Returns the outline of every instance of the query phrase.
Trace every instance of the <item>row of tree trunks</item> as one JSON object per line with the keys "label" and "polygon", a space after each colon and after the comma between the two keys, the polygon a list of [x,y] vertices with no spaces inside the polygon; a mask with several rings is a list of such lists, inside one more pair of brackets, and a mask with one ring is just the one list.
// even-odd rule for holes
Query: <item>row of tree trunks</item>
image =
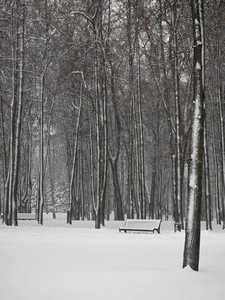
{"label": "row of tree trunks", "polygon": [[[159,0],[155,2],[128,0],[116,4],[111,0],[91,1],[87,3],[78,0],[75,8],[74,3],[47,1],[21,1],[10,1],[2,4],[11,13],[4,14],[4,9],[0,11],[2,24],[11,18],[10,41],[7,46],[2,63],[8,67],[8,77],[3,69],[1,80],[1,164],[1,195],[5,194],[2,207],[7,224],[13,224],[18,209],[26,211],[31,209],[30,200],[35,198],[30,182],[38,182],[37,212],[38,222],[43,225],[43,212],[49,201],[50,187],[57,190],[52,174],[59,172],[56,167],[55,172],[51,171],[51,166],[60,165],[61,157],[68,172],[64,177],[66,183],[63,201],[70,205],[71,219],[97,215],[96,228],[103,224],[107,209],[114,209],[116,218],[123,219],[125,214],[129,217],[149,218],[162,217],[165,208],[168,214],[170,210],[175,221],[183,223],[183,216],[186,206],[187,175],[189,165],[188,150],[190,138],[189,134],[190,104],[185,102],[192,89],[190,85],[192,77],[189,61],[184,66],[184,60],[190,61],[189,46],[189,16],[184,2]],[[215,40],[215,59],[208,58],[208,66],[216,61],[212,83],[208,80],[211,100],[216,99],[217,103],[209,104],[206,109],[219,117],[214,122],[207,118],[205,133],[204,158],[205,210],[201,217],[206,219],[206,227],[211,229],[212,201],[216,199],[215,203],[217,220],[220,224],[224,219],[224,104],[223,71],[221,67],[223,52],[220,40],[221,33],[219,29],[214,40],[211,36],[211,44]],[[79,107],[80,82],[81,69],[84,73],[88,88],[84,89],[82,93],[83,110],[81,116],[73,105]],[[53,138],[60,135],[60,150],[56,149],[56,158],[52,158],[50,140],[50,131]],[[57,92],[57,108],[50,109],[51,100]],[[221,8],[221,2],[207,2],[207,7],[211,6]],[[48,120],[50,114],[54,120],[54,126],[50,130]],[[25,10],[29,17],[20,12],[25,2],[29,9]],[[215,179],[208,173],[213,166],[216,175]],[[22,32],[26,35],[25,50],[23,49]],[[210,141],[210,135],[215,141],[215,146],[207,145]],[[8,60],[8,49],[12,49],[12,59]],[[22,133],[22,140],[31,139],[31,143],[20,143]],[[25,71],[21,54],[25,51]],[[50,196],[54,208],[54,190]],[[30,124],[30,134],[28,138],[26,127]],[[67,153],[67,165],[63,157],[63,153]],[[5,49],[4,38],[0,49]],[[4,61],[11,62],[10,69]],[[76,139],[77,147],[71,144]],[[215,134],[211,128],[219,129]],[[77,122],[81,124],[76,132]],[[210,198],[210,191],[216,194]],[[71,14],[71,6],[76,10]],[[11,106],[9,109],[9,98],[10,94]],[[26,86],[24,94],[23,89],[24,82]],[[68,76],[71,71],[75,76]],[[183,43],[182,36],[187,43]],[[88,181],[92,177],[92,184]]]}
{"label": "row of tree trunks", "polygon": [[20,159],[20,148],[21,128],[21,124],[23,116],[23,103],[24,63],[24,31],[25,9],[25,5],[24,1],[18,1],[20,0],[14,2],[14,6],[12,9],[11,23],[12,33],[12,39],[14,43],[12,47],[12,89],[11,112],[10,142],[8,172],[5,184],[4,203],[4,220],[7,225],[18,225],[17,220],[17,204],[18,182]]}

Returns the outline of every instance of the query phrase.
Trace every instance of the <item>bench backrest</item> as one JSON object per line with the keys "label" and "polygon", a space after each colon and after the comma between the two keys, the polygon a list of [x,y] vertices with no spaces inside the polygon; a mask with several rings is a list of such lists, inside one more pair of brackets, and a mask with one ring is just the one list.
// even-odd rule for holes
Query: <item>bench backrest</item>
{"label": "bench backrest", "polygon": [[125,225],[126,228],[149,229],[158,229],[160,225],[161,221],[162,220],[158,220],[142,219],[127,219]]}
{"label": "bench backrest", "polygon": [[20,220],[35,220],[36,218],[35,213],[18,213],[17,215],[17,219]]}

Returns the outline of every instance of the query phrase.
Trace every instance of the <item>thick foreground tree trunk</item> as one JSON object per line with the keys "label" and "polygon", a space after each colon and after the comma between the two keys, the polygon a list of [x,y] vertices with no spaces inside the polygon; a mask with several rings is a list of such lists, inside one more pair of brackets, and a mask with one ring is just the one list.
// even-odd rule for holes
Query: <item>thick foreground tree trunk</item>
{"label": "thick foreground tree trunk", "polygon": [[202,186],[202,171],[204,147],[204,101],[204,59],[202,49],[203,45],[202,41],[203,35],[203,0],[192,0],[191,4],[193,24],[194,44],[194,87],[193,110],[192,130],[191,141],[191,150],[189,179],[188,202],[188,207],[186,223],[183,267],[190,266],[193,270],[198,271],[199,265],[200,239],[200,220],[201,208]]}

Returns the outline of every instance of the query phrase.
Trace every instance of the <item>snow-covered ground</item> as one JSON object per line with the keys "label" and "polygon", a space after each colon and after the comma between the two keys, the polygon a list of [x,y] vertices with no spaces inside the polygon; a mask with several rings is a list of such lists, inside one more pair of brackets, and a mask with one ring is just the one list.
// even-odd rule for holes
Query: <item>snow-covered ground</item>
{"label": "snow-covered ground", "polygon": [[53,220],[51,215],[45,216],[44,226],[40,226],[34,221],[19,221],[19,227],[10,227],[0,224],[0,300],[51,300],[74,299],[78,300],[95,299],[120,300],[175,299],[201,300],[224,299],[225,291],[225,234],[221,226],[215,225],[213,232],[207,232],[203,224],[201,243],[200,272],[195,272],[187,268],[182,270],[182,261],[184,242],[184,232],[173,232],[173,222],[162,222],[161,234],[132,234],[119,233],[118,229],[125,222],[106,222],[106,227],[99,230],[94,229],[94,223],[86,221],[74,221],[72,225],[66,225],[66,214],[58,214],[57,219]]}

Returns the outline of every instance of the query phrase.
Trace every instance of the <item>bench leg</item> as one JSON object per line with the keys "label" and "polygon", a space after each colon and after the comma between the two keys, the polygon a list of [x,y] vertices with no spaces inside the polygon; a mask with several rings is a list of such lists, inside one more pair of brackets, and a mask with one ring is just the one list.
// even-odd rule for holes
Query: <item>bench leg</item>
{"label": "bench leg", "polygon": [[119,232],[124,231],[126,233],[128,232],[124,229],[119,229]]}

